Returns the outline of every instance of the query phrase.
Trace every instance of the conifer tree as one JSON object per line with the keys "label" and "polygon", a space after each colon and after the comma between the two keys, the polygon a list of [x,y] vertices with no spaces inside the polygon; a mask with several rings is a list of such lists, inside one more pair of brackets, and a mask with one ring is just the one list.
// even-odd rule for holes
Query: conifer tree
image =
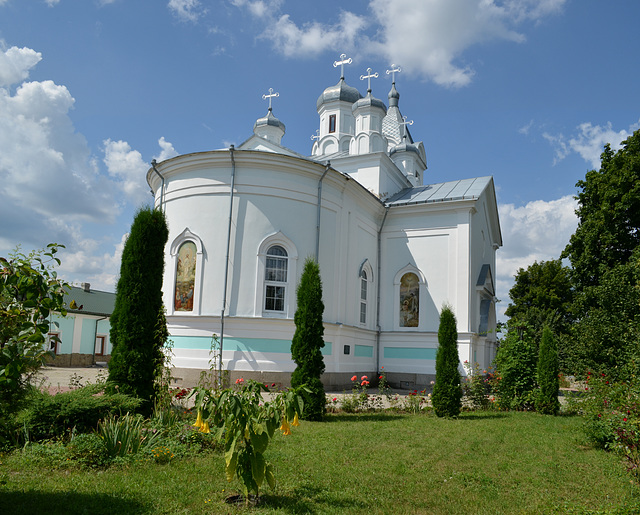
{"label": "conifer tree", "polygon": [[437,417],[455,417],[459,415],[462,407],[462,392],[459,369],[458,371],[459,359],[457,347],[457,333],[455,316],[450,307],[444,306],[440,316],[440,322],[438,334],[439,345],[436,356],[436,378],[432,396],[432,403]]}
{"label": "conifer tree", "polygon": [[321,351],[325,344],[323,339],[324,327],[322,322],[324,309],[322,298],[322,288],[319,265],[313,258],[307,258],[297,291],[297,309],[294,317],[296,328],[292,341],[291,350],[292,358],[297,366],[292,375],[291,382],[292,388],[305,385],[312,393],[304,392],[304,418],[310,420],[321,420],[325,413],[325,390],[320,378],[325,369],[325,365]]}
{"label": "conifer tree", "polygon": [[110,336],[113,348],[109,368],[109,382],[121,392],[136,396],[144,400],[143,411],[150,412],[155,398],[155,384],[163,359],[163,348],[167,335],[162,298],[162,285],[164,266],[164,250],[168,237],[168,229],[164,215],[161,211],[147,207],[139,210],[134,217],[130,233],[123,250],[120,274],[116,289],[115,307],[112,315]]}
{"label": "conifer tree", "polygon": [[559,364],[557,348],[554,336],[550,328],[546,326],[543,331],[539,350],[539,354],[537,368],[537,374],[539,389],[535,405],[538,412],[545,414],[557,414],[560,408],[558,397],[559,385]]}

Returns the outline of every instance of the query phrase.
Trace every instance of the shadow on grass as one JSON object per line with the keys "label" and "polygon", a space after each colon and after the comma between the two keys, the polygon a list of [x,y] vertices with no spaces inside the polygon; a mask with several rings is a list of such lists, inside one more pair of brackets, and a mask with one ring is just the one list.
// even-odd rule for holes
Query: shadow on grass
{"label": "shadow on grass", "polygon": [[144,502],[132,499],[128,499],[106,494],[90,494],[70,492],[41,492],[32,490],[22,491],[7,491],[0,487],[0,513],[17,515],[45,513],[49,515],[100,514],[113,514],[120,513],[129,515],[151,513],[152,507]]}
{"label": "shadow on grass", "polygon": [[347,513],[360,512],[364,510],[367,505],[356,499],[335,499],[327,489],[316,487],[308,484],[302,485],[294,489],[291,495],[262,495],[260,505],[271,508],[281,510],[286,513],[299,514],[313,514],[326,511]]}
{"label": "shadow on grass", "polygon": [[394,414],[383,412],[373,412],[371,413],[355,413],[349,414],[347,413],[327,414],[322,422],[376,422],[396,420],[408,415],[398,414]]}

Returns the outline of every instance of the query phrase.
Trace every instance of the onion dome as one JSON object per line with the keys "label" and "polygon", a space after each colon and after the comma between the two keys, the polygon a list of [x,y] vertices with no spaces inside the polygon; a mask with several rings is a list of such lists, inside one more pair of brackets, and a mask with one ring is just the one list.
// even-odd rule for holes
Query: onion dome
{"label": "onion dome", "polygon": [[397,152],[413,152],[417,154],[422,158],[419,146],[416,144],[407,142],[406,139],[398,145],[396,145],[390,150],[389,155],[390,156]]}
{"label": "onion dome", "polygon": [[371,91],[369,91],[366,97],[360,99],[355,102],[352,107],[352,111],[356,112],[355,111],[363,107],[377,107],[382,109],[386,113],[387,109],[384,103],[380,100],[372,96]]}
{"label": "onion dome", "polygon": [[274,116],[270,107],[266,116],[257,120],[254,125],[254,133],[258,127],[269,126],[280,128],[284,133],[285,127],[284,123]]}
{"label": "onion dome", "polygon": [[317,109],[319,110],[323,104],[333,101],[344,101],[352,104],[362,98],[361,94],[357,89],[346,84],[346,83],[342,77],[339,82],[334,86],[326,88],[317,100]]}
{"label": "onion dome", "polygon": [[390,109],[392,107],[398,107],[399,99],[400,96],[395,86],[395,81],[394,83],[393,81],[391,90],[388,95],[389,105]]}

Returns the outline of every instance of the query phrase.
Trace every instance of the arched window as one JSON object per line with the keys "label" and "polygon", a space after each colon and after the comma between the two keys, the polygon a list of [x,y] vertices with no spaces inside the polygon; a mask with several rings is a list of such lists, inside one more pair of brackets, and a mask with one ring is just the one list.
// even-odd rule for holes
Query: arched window
{"label": "arched window", "polygon": [[403,274],[400,280],[400,291],[399,306],[400,310],[399,327],[419,327],[419,308],[420,286],[420,279],[413,271]]}
{"label": "arched window", "polygon": [[196,244],[192,241],[186,241],[180,245],[177,255],[174,303],[174,311],[184,311],[189,312],[193,311],[195,287],[197,253]]}
{"label": "arched window", "polygon": [[363,269],[360,274],[360,324],[365,325],[367,322],[367,311],[368,289],[368,280],[366,271]]}
{"label": "arched window", "polygon": [[288,279],[288,255],[285,249],[279,245],[273,245],[266,252],[265,270],[264,285],[265,283],[264,304],[265,311],[285,312],[285,305],[286,291]]}
{"label": "arched window", "polygon": [[201,239],[186,227],[171,243],[170,251],[173,261],[173,266],[168,268],[167,273],[169,283],[174,287],[167,287],[165,302],[169,314],[192,315],[199,315],[201,310],[201,292],[204,252]]}

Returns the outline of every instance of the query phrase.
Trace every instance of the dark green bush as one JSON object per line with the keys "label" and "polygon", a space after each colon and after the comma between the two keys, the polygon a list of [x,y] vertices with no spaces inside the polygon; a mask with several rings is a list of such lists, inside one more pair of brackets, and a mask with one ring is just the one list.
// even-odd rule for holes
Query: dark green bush
{"label": "dark green bush", "polygon": [[462,407],[462,392],[460,374],[458,369],[459,359],[457,347],[457,332],[455,316],[451,308],[445,306],[441,312],[438,336],[439,345],[436,355],[436,378],[432,396],[432,404],[437,417],[455,417],[459,415]]}
{"label": "dark green bush", "polygon": [[124,394],[104,394],[104,385],[89,385],[79,389],[53,395],[43,392],[33,392],[27,407],[19,413],[16,420],[20,427],[24,427],[32,440],[37,440],[68,435],[73,430],[79,433],[90,432],[96,429],[99,420],[105,418],[109,413],[122,414],[136,411],[140,405],[140,400]]}
{"label": "dark green bush", "polygon": [[98,468],[107,466],[110,461],[104,441],[95,433],[82,433],[74,436],[67,446],[67,455],[69,459],[74,461],[79,464],[92,468]]}
{"label": "dark green bush", "polygon": [[557,346],[553,334],[549,328],[545,327],[543,331],[539,351],[537,374],[539,389],[537,393],[535,406],[537,411],[544,414],[557,414],[560,409],[560,404],[558,399],[559,387],[559,364]]}

